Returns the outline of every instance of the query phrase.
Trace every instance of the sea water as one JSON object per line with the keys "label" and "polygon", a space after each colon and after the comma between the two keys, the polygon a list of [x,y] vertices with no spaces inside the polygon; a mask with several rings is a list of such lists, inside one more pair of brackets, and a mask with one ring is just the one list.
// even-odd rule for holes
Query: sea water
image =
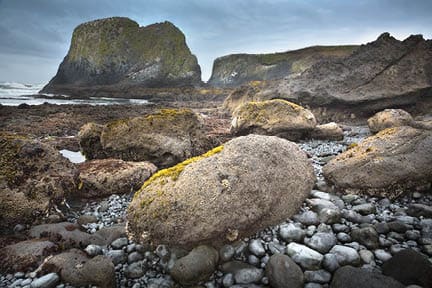
{"label": "sea water", "polygon": [[[59,99],[53,98],[53,95],[49,94],[39,94],[39,91],[43,88],[45,84],[27,84],[12,82],[0,82],[0,104],[7,106],[17,106],[21,104],[40,105],[44,103],[57,104],[80,104],[101,105],[124,104],[148,104],[148,100],[138,99],[113,98],[99,97],[91,97],[88,99]],[[43,98],[36,98],[34,95],[43,96]]]}

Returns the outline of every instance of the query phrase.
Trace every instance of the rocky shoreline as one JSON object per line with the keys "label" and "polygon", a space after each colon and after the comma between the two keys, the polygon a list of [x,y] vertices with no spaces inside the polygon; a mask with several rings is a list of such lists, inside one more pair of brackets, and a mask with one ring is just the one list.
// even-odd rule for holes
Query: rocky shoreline
{"label": "rocky shoreline", "polygon": [[[101,200],[71,204],[72,208],[62,207],[62,211],[69,223],[81,226],[85,234],[94,235],[112,227],[123,227],[118,234],[103,245],[89,244],[81,247],[87,256],[106,255],[114,264],[116,287],[180,287],[177,280],[200,282],[201,287],[269,287],[286,287],[288,281],[292,287],[352,287],[345,281],[352,281],[354,277],[366,283],[364,287],[405,287],[389,276],[381,276],[383,271],[406,285],[410,283],[427,287],[432,283],[430,277],[431,267],[422,255],[432,256],[431,234],[432,228],[431,216],[432,194],[412,192],[395,200],[384,198],[353,195],[343,195],[336,193],[323,181],[322,166],[354,143],[359,142],[369,134],[369,128],[363,127],[345,127],[344,140],[340,141],[316,140],[302,141],[299,146],[311,157],[317,179],[317,184],[296,215],[277,225],[268,227],[253,235],[220,248],[215,259],[210,256],[214,249],[206,246],[200,251],[193,250],[194,256],[186,260],[189,251],[163,245],[151,248],[133,242],[125,237],[124,225],[127,208],[133,195],[113,195]],[[74,287],[67,283],[60,283],[60,274],[52,273],[42,277],[39,270],[1,275],[0,287]],[[184,271],[175,281],[172,277],[177,269],[179,258],[183,259]],[[417,266],[406,267],[400,272],[397,267],[418,258]],[[209,278],[202,282],[195,280],[202,277],[202,267],[206,267]],[[16,234],[26,234],[27,227],[15,226]],[[346,265],[365,268],[361,270],[355,268],[342,270],[337,268]],[[65,234],[64,240],[73,242],[75,236]],[[414,252],[408,255],[403,255],[404,248]],[[412,275],[419,276],[416,280],[411,279]],[[102,287],[109,282],[101,282]],[[53,227],[60,224],[47,224]],[[84,277],[78,274],[73,277]]]}

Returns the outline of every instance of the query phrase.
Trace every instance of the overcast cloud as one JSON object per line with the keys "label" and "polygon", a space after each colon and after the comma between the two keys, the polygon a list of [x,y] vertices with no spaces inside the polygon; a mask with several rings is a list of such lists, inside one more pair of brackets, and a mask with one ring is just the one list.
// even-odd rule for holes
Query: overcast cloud
{"label": "overcast cloud", "polygon": [[432,0],[358,0],[354,1],[340,0],[205,0],[120,0],[116,1],[98,0],[0,0],[0,81],[11,81],[35,83],[45,83],[55,74],[58,66],[68,50],[73,29],[81,23],[99,18],[115,16],[126,16],[136,21],[143,26],[167,20],[172,22],[185,33],[187,42],[192,51],[197,57],[203,73],[203,80],[207,80],[210,76],[213,60],[218,57],[233,53],[258,53],[284,51],[315,45],[358,44],[373,41],[383,32],[389,32],[398,39],[403,39],[412,34],[423,34],[425,38],[432,39]]}

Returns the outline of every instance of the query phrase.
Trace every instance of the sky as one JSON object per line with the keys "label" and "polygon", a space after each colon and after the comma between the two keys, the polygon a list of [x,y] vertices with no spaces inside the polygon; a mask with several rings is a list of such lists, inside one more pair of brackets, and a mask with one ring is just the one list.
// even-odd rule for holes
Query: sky
{"label": "sky", "polygon": [[9,81],[31,83],[46,83],[54,76],[61,61],[68,51],[73,30],[78,24],[96,19],[115,16],[129,17],[143,26],[167,20],[175,24],[185,35],[188,46],[197,57],[201,67],[203,80],[207,81],[210,76],[214,58],[235,53],[266,53],[287,51],[314,45],[362,44],[375,40],[382,32],[388,32],[398,39],[403,40],[411,34],[423,34],[426,39],[432,39],[432,0],[225,0],[120,0],[116,1],[102,0],[0,0],[0,81]]}

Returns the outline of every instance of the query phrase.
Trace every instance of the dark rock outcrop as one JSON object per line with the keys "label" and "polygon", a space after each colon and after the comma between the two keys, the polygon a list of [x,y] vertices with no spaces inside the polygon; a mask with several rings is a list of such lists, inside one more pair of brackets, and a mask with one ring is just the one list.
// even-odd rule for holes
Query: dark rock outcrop
{"label": "dark rock outcrop", "polygon": [[404,285],[392,278],[381,274],[376,272],[369,272],[368,270],[360,268],[355,268],[351,266],[345,266],[338,269],[334,275],[330,287],[333,288],[366,288],[364,287],[373,288],[403,288]]}
{"label": "dark rock outcrop", "polygon": [[141,28],[135,21],[121,17],[113,17],[84,23],[74,29],[69,52],[60,65],[56,75],[42,91],[44,93],[68,93],[75,87],[115,85],[125,88],[131,86],[154,87],[192,86],[201,83],[201,73],[196,57],[192,55],[186,44],[184,34],[170,22],[157,23]]}
{"label": "dark rock outcrop", "polygon": [[65,158],[56,150],[48,145],[26,137],[8,133],[0,132],[0,228],[11,228],[18,223],[22,224],[29,223],[39,218],[52,207],[62,201],[64,197],[72,194],[76,189],[78,172],[74,165]]}
{"label": "dark rock outcrop", "polygon": [[358,46],[315,46],[286,52],[267,54],[234,54],[225,56],[218,58],[214,61],[212,74],[208,83],[213,86],[218,87],[234,87],[239,86],[249,81],[281,79],[289,75],[303,72],[317,62],[326,59],[336,59],[350,55]]}
{"label": "dark rock outcrop", "polygon": [[340,109],[348,115],[347,110],[357,113],[368,113],[367,117],[375,112],[386,108],[403,107],[413,105],[422,106],[426,103],[432,104],[432,41],[423,39],[422,35],[413,35],[402,41],[392,38],[388,33],[384,33],[375,41],[359,47],[350,55],[344,58],[325,60],[316,63],[299,75],[293,75],[281,80],[271,81],[252,92],[248,89],[242,88],[243,92],[233,92],[226,101],[232,105],[245,97],[262,100],[279,98],[294,102],[303,106],[308,105],[312,107],[328,107],[332,109]]}
{"label": "dark rock outcrop", "polygon": [[305,154],[297,145],[284,139],[272,136],[250,135],[236,138],[214,149],[199,157],[189,159],[173,167],[159,171],[151,177],[135,195],[128,209],[128,232],[135,241],[146,243],[176,245],[188,248],[204,243],[221,246],[225,243],[254,233],[262,228],[276,223],[293,215],[310,192],[315,180],[312,166]]}

